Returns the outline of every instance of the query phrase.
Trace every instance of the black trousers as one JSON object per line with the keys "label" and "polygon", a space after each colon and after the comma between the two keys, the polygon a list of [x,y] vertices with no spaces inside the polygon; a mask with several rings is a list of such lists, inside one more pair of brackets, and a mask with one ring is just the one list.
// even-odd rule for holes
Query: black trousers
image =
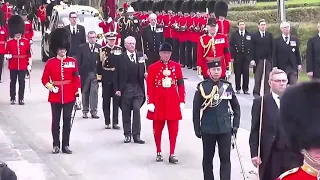
{"label": "black trousers", "polygon": [[[260,92],[262,83],[263,71],[264,71],[263,66],[264,68],[264,60],[259,60],[257,64],[256,64],[254,76],[255,82],[253,91],[253,95],[256,96],[260,96]],[[266,61],[265,66],[264,83],[264,94],[270,93],[270,89],[268,81],[269,77],[269,73],[270,73],[272,69],[272,65],[271,61],[267,60]]]}
{"label": "black trousers", "polygon": [[185,53],[186,57],[186,66],[191,69],[192,67],[193,57],[192,55],[193,45],[191,41],[186,41],[186,49],[185,47],[186,51]]}
{"label": "black trousers", "polygon": [[[121,103],[122,117],[123,123],[124,135],[127,136],[133,135],[133,137],[138,136],[140,135],[141,129],[141,122],[140,109],[142,105],[144,97],[144,93],[142,89],[139,84],[127,84],[121,95]],[[133,111],[133,116],[131,122],[131,111]]]}
{"label": "black trousers", "polygon": [[69,146],[70,137],[71,125],[71,118],[73,109],[75,102],[71,102],[71,103],[64,104],[58,103],[51,103],[52,117],[52,130],[53,142],[53,146],[57,146],[60,147],[60,123],[61,111],[62,113],[63,124],[62,139],[62,148],[66,146]]}
{"label": "black trousers", "polygon": [[10,96],[11,100],[16,100],[16,83],[18,78],[19,87],[18,94],[19,101],[24,99],[25,83],[26,70],[10,70]]}
{"label": "black trousers", "polygon": [[172,59],[173,60],[179,63],[180,49],[180,44],[179,40],[174,38],[175,39],[172,39],[173,42],[173,46]]}
{"label": "black trousers", "polygon": [[179,60],[181,65],[184,66],[186,65],[186,51],[185,53],[186,47],[186,42],[180,42],[180,51]]}
{"label": "black trousers", "polygon": [[45,22],[40,22],[41,29],[42,35],[43,35],[46,29],[46,25]]}
{"label": "black trousers", "polygon": [[197,43],[193,43],[192,46],[193,44],[193,56],[192,67],[195,68],[197,67],[197,58],[198,60],[197,54],[198,56],[197,51]]}
{"label": "black trousers", "polygon": [[160,59],[159,52],[155,51],[146,51],[146,54],[148,58],[146,61],[146,66],[148,67],[152,64]]}
{"label": "black trousers", "polygon": [[0,54],[0,82],[2,79],[2,77],[4,65],[4,54]]}
{"label": "black trousers", "polygon": [[105,125],[109,125],[111,123],[110,120],[110,111],[111,97],[112,99],[112,106],[113,110],[112,117],[112,124],[114,125],[118,124],[118,120],[119,104],[119,97],[115,95],[114,86],[115,85],[111,82],[102,82],[102,88],[103,106],[103,110],[105,121]]}
{"label": "black trousers", "polygon": [[203,153],[203,159],[202,164],[203,168],[204,180],[214,180],[213,167],[213,160],[215,153],[216,141],[218,144],[218,150],[220,161],[220,180],[230,180],[231,176],[231,164],[230,160],[231,142],[231,131],[230,133],[220,134],[207,134],[203,133],[202,135]]}
{"label": "black trousers", "polygon": [[[246,54],[239,54],[235,57],[233,65],[235,76],[235,78],[236,90],[240,90],[247,91],[249,90],[249,65],[251,60],[248,59]],[[241,76],[242,78],[242,89],[241,86]]]}

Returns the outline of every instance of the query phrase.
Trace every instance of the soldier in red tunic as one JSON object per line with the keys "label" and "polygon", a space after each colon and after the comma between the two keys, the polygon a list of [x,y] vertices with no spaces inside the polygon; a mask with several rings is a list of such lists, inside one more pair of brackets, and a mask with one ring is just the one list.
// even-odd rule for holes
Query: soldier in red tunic
{"label": "soldier in red tunic", "polygon": [[171,32],[172,30],[170,26],[170,21],[172,17],[173,13],[172,14],[173,5],[173,1],[171,0],[167,0],[164,5],[164,9],[166,12],[162,17],[164,25],[164,35],[165,41],[172,45],[173,45],[172,38],[172,34]]}
{"label": "soldier in red tunic", "polygon": [[42,35],[43,35],[46,29],[45,23],[46,21],[47,16],[46,12],[46,8],[47,4],[46,0],[43,0],[43,1],[42,5],[38,8],[37,13],[38,21],[40,22]]}
{"label": "soldier in red tunic", "polygon": [[[104,20],[98,24],[100,28],[101,27],[103,29],[103,33],[105,34],[109,32],[112,32],[117,34],[116,45],[120,45],[121,43],[120,27],[117,21],[113,20],[106,11],[104,14]],[[105,39],[104,39],[101,41],[105,43]],[[105,45],[100,44],[103,46]]]}
{"label": "soldier in red tunic", "polygon": [[198,74],[204,76],[202,77],[206,79],[210,77],[207,73],[207,62],[212,60],[216,58],[217,57],[222,57],[221,60],[221,66],[222,70],[221,79],[224,79],[230,75],[231,73],[229,69],[229,65],[231,61],[231,55],[230,57],[228,38],[225,34],[216,33],[217,29],[216,25],[216,19],[214,18],[209,18],[207,24],[208,34],[201,36],[198,45],[198,57],[197,62],[198,70]]}
{"label": "soldier in red tunic", "polygon": [[280,119],[290,143],[293,149],[301,151],[304,156],[304,161],[303,165],[283,173],[277,180],[319,180],[320,176],[320,133],[319,129],[320,123],[319,119],[320,115],[320,98],[319,94],[320,88],[320,83],[316,81],[300,84],[292,88],[288,88],[280,99]]}
{"label": "soldier in red tunic", "polygon": [[157,148],[157,152],[156,161],[159,162],[164,161],[161,152],[161,144],[162,130],[167,122],[170,142],[170,150],[169,163],[177,163],[178,161],[175,155],[175,150],[176,140],[178,133],[179,120],[183,119],[181,111],[184,109],[185,101],[185,89],[181,66],[177,63],[171,60],[169,60],[172,52],[172,46],[167,43],[163,43],[160,47],[159,52],[160,56],[160,60],[156,62],[149,66],[148,70],[147,83],[148,109],[147,118],[153,121],[153,126],[155,142]]}
{"label": "soldier in red tunic", "polygon": [[218,33],[221,33],[227,35],[230,31],[230,22],[226,19],[228,10],[228,4],[226,2],[222,1],[219,1],[215,4],[214,9],[215,15],[217,18],[218,29]]}
{"label": "soldier in red tunic", "polygon": [[6,23],[11,16],[12,16],[13,6],[11,5],[9,0],[6,0],[4,5],[1,6],[3,7],[1,7],[4,13],[4,16]]}
{"label": "soldier in red tunic", "polygon": [[19,88],[18,97],[20,105],[24,105],[25,78],[27,70],[31,70],[32,61],[31,56],[31,50],[30,41],[27,39],[22,37],[25,31],[25,24],[22,18],[18,15],[12,15],[8,21],[9,31],[9,35],[11,39],[7,41],[6,48],[6,53],[5,58],[9,60],[8,67],[10,71],[10,95],[11,99],[10,100],[12,105],[16,103],[16,83],[18,77],[19,84]]}
{"label": "soldier in red tunic", "polygon": [[69,147],[69,143],[71,127],[71,115],[76,101],[77,107],[80,107],[81,98],[80,81],[77,62],[73,57],[66,56],[67,52],[70,48],[71,35],[66,28],[56,28],[51,34],[51,41],[49,47],[56,56],[48,60],[44,69],[41,81],[44,86],[49,90],[49,95],[48,100],[51,104],[52,114],[52,119],[53,153],[56,154],[60,152],[60,120],[62,110],[63,112],[63,121],[62,144],[62,152],[67,154],[71,154],[72,152]]}
{"label": "soldier in red tunic", "polygon": [[3,10],[2,12],[0,9],[0,84],[2,81],[1,82],[2,78],[2,74],[4,63],[4,56],[6,53],[6,43],[8,35],[7,31],[5,27],[5,23]]}

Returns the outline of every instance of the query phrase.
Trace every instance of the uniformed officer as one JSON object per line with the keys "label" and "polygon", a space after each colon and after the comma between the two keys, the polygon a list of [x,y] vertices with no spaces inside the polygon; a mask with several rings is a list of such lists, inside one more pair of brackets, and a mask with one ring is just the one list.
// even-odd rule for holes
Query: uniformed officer
{"label": "uniformed officer", "polygon": [[289,139],[293,149],[301,151],[304,156],[304,162],[301,167],[297,167],[282,174],[277,180],[318,180],[320,177],[320,145],[319,141],[320,137],[320,132],[318,127],[320,126],[319,118],[320,114],[320,98],[319,94],[320,88],[320,83],[317,81],[314,81],[301,84],[288,88],[280,99],[280,119],[282,122],[285,131]]}
{"label": "uniformed officer", "polygon": [[105,36],[108,44],[101,48],[100,53],[100,60],[97,64],[97,74],[98,82],[100,81],[102,84],[103,109],[105,120],[105,129],[111,129],[110,120],[110,105],[111,97],[113,102],[112,106],[113,110],[112,117],[112,129],[120,129],[118,122],[119,100],[119,96],[115,96],[115,88],[114,81],[115,69],[119,56],[122,52],[122,48],[120,46],[116,46],[115,44],[117,36],[117,33],[113,32],[108,32]]}
{"label": "uniformed officer", "polygon": [[[231,35],[230,42],[230,47],[231,55],[234,60],[233,64],[234,68],[235,78],[236,90],[237,94],[239,94],[241,89],[242,89],[244,94],[250,94],[249,91],[249,65],[252,60],[253,60],[252,47],[251,34],[245,29],[245,25],[244,21],[240,20],[238,23],[238,31],[236,31]],[[242,76],[242,87],[241,84],[241,74]]]}
{"label": "uniformed officer", "polygon": [[145,53],[148,58],[146,64],[148,66],[160,59],[159,54],[159,50],[160,44],[164,42],[163,27],[159,26],[158,22],[157,21],[157,15],[153,13],[149,15],[149,25],[143,28],[142,31],[142,36]]}
{"label": "uniformed officer", "polygon": [[228,35],[230,31],[230,21],[226,19],[228,10],[228,4],[226,2],[222,1],[218,1],[215,5],[214,8],[214,12],[215,16],[217,19],[218,29],[218,33],[222,33],[223,34]]}
{"label": "uniformed officer", "polygon": [[3,4],[1,8],[4,13],[5,22],[7,22],[12,15],[13,13],[13,5],[10,4],[10,0],[5,0],[5,4]]}
{"label": "uniformed officer", "polygon": [[314,79],[320,79],[320,67],[316,64],[319,64],[320,62],[320,50],[319,52],[320,45],[320,41],[319,37],[320,31],[320,21],[317,25],[317,28],[319,33],[313,37],[309,39],[307,44],[306,59],[307,59],[306,64],[306,68],[308,77]]}
{"label": "uniformed officer", "polygon": [[46,7],[48,4],[46,0],[42,0],[42,5],[38,8],[37,13],[38,22],[40,22],[42,35],[43,35],[46,29],[47,28],[45,23],[46,23],[47,14],[46,13]]}
{"label": "uniformed officer", "polygon": [[[72,57],[66,56],[67,51],[70,49],[71,39],[71,35],[66,28],[56,28],[51,34],[51,41],[49,45],[50,50],[57,56],[49,59],[45,66],[41,80],[43,85],[49,90],[49,95],[48,100],[51,104],[52,118],[53,154],[56,154],[60,152],[60,146],[62,148],[62,152],[68,154],[73,154],[69,147],[70,133],[72,124],[71,123],[71,115],[76,101],[76,106],[80,108],[81,100],[80,77],[79,78],[78,66],[76,60]],[[62,147],[60,141],[60,119],[62,110],[63,112],[63,122],[62,143]]]}
{"label": "uniformed officer", "polygon": [[2,74],[4,66],[4,56],[6,53],[6,43],[8,35],[7,31],[5,27],[5,23],[3,10],[2,12],[0,9],[0,84],[2,81],[1,82],[2,78]]}
{"label": "uniformed officer", "polygon": [[[21,10],[21,14],[19,15],[21,15],[23,20],[24,20],[25,26],[25,31],[23,35],[23,37],[29,40],[31,45],[33,42],[32,37],[33,39],[34,33],[32,25],[32,23],[29,19],[28,21],[28,14],[26,10]],[[26,78],[29,78],[30,74],[29,75],[29,71],[26,71]]]}
{"label": "uniformed officer", "polygon": [[[195,135],[199,138],[202,138],[203,150],[203,159],[202,163],[203,167],[204,180],[214,180],[213,169],[213,159],[215,152],[216,143],[218,143],[218,147],[220,160],[220,180],[230,180],[231,172],[230,154],[231,148],[231,136],[236,136],[237,130],[239,128],[240,120],[240,106],[231,84],[230,82],[224,80],[220,80],[221,72],[222,74],[221,62],[219,58],[215,58],[214,60],[208,63],[208,72],[210,79],[205,80],[198,84],[194,97],[193,104],[193,119]],[[231,117],[229,103],[233,112],[233,124],[231,124]]]}
{"label": "uniformed officer", "polygon": [[27,70],[30,71],[32,65],[31,50],[30,41],[27,39],[22,37],[25,31],[25,24],[23,19],[18,15],[12,15],[8,21],[9,31],[9,35],[11,39],[7,41],[5,58],[9,60],[8,67],[10,71],[10,95],[11,99],[10,100],[12,105],[16,103],[16,82],[18,77],[19,85],[18,99],[20,105],[24,105],[25,78]]}

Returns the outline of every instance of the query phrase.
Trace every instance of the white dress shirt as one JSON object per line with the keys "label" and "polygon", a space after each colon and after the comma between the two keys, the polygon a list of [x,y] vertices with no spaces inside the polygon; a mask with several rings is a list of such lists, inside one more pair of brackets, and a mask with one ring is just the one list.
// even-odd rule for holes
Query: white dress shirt
{"label": "white dress shirt", "polygon": [[151,31],[156,31],[156,25],[154,26],[153,27],[150,23]]}
{"label": "white dress shirt", "polygon": [[259,31],[261,36],[261,37],[265,37],[266,36],[266,32],[264,31]]}
{"label": "white dress shirt", "polygon": [[[288,43],[289,45],[290,39],[290,35],[286,36],[283,34],[282,33],[283,40],[286,41],[287,45]],[[285,37],[289,37],[288,38],[287,42],[286,40]]]}
{"label": "white dress shirt", "polygon": [[271,92],[272,94],[272,96],[276,103],[278,107],[279,109],[280,107],[280,96],[278,95],[273,92]]}
{"label": "white dress shirt", "polygon": [[72,34],[73,32],[73,27],[75,29],[75,33],[77,33],[77,25],[73,26],[70,24],[70,30]]}
{"label": "white dress shirt", "polygon": [[[132,53],[128,51],[126,51],[129,58],[131,62],[135,62],[136,64],[136,53],[134,52]],[[133,53],[133,59],[135,60],[132,60],[131,56]]]}
{"label": "white dress shirt", "polygon": [[[239,32],[240,37],[242,35],[243,37],[245,34],[245,30],[241,31],[240,29]],[[241,34],[241,33],[242,33],[243,34]]]}

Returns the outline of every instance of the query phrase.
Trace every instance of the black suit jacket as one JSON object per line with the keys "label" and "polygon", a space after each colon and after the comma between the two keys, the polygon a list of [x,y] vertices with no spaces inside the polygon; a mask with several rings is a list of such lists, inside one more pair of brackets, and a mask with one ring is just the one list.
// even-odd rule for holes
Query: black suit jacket
{"label": "black suit jacket", "polygon": [[270,32],[265,32],[265,37],[262,37],[260,31],[255,32],[257,33],[252,34],[252,43],[253,59],[258,65],[258,61],[261,60],[266,59],[271,61],[272,55],[273,36],[272,35]]}
{"label": "black suit jacket", "polygon": [[146,51],[150,51],[159,52],[160,43],[161,45],[164,41],[164,36],[163,31],[164,29],[157,24],[156,27],[156,31],[152,31],[151,28],[151,26],[149,25],[143,28],[142,33],[143,43],[145,52]]}
{"label": "black suit jacket", "polygon": [[[279,159],[278,163],[282,163],[283,171],[299,166],[302,162],[302,157],[300,153],[295,151],[291,148],[283,126],[280,122],[279,109],[271,93],[264,95],[263,112],[262,117],[261,138],[260,155],[262,162],[259,170],[262,178],[267,167],[268,168],[272,168],[272,164],[268,164],[270,155],[274,148],[284,151],[283,159]],[[262,100],[262,96],[253,100],[253,102],[251,114],[252,114],[251,129],[249,139],[249,143],[250,147],[251,157],[255,157],[258,156],[259,137],[260,121],[260,116]]]}
{"label": "black suit jacket", "polygon": [[63,28],[65,28],[70,32],[71,36],[71,46],[69,52],[66,54],[69,56],[76,56],[79,46],[80,45],[86,43],[86,37],[85,30],[84,26],[80,25],[77,25],[76,35],[73,35],[70,28],[70,25],[68,25]]}
{"label": "black suit jacket", "polygon": [[[115,79],[115,86],[116,91],[120,91],[123,92],[127,83],[128,77],[128,67],[129,63],[132,63],[128,56],[126,51],[120,55],[120,56],[117,62],[116,68]],[[138,62],[141,57],[143,57],[143,54],[141,53],[136,53],[136,60],[139,66],[138,77],[139,75],[139,83],[144,93],[145,91],[145,87],[144,82],[145,78],[144,73],[145,75],[145,64],[144,62],[140,63]],[[143,105],[145,101],[145,96],[142,104]]]}
{"label": "black suit jacket", "polygon": [[[252,60],[253,57],[252,52],[252,38],[251,34],[247,31],[245,29],[244,37],[241,37],[240,33],[239,35],[239,30],[238,30],[231,34],[230,43],[230,50],[232,58],[236,59],[238,55],[246,55],[249,60]],[[243,54],[242,52],[242,47],[244,50]],[[243,40],[243,44],[242,42]]]}
{"label": "black suit jacket", "polygon": [[96,73],[97,62],[101,61],[100,60],[100,51],[101,45],[100,45],[96,43],[94,45],[94,50],[92,53],[89,46],[89,43],[85,43],[80,45],[77,52],[77,59],[79,70],[80,77],[81,76],[87,77],[86,76],[89,72],[93,72]]}
{"label": "black suit jacket", "polygon": [[273,50],[272,57],[273,67],[276,67],[283,70],[287,73],[292,72],[297,72],[298,70],[296,66],[301,65],[301,61],[300,48],[299,50],[300,43],[298,39],[296,37],[290,36],[289,43],[289,44],[286,43],[281,35],[280,37],[274,39],[273,46]]}
{"label": "black suit jacket", "polygon": [[306,61],[306,66],[307,72],[313,72],[313,77],[316,78],[320,78],[320,38],[318,34],[317,35],[309,39],[307,44]]}

